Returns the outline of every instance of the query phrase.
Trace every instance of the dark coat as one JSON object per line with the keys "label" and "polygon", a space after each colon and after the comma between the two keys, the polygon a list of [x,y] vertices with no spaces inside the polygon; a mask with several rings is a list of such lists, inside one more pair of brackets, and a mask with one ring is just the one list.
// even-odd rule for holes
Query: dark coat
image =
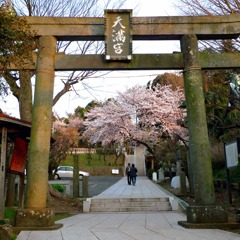
{"label": "dark coat", "polygon": [[137,175],[137,173],[138,171],[136,167],[131,167],[130,172],[130,176],[132,177],[136,177]]}
{"label": "dark coat", "polygon": [[130,165],[126,167],[126,175],[129,175],[130,174],[131,166]]}

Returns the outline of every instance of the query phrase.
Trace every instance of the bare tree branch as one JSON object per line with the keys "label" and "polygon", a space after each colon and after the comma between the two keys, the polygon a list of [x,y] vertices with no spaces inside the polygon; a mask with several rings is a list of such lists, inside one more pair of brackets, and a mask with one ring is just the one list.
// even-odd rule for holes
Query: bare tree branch
{"label": "bare tree branch", "polygon": [[[240,4],[239,0],[178,0],[173,4],[177,10],[181,13],[185,15],[195,16],[208,15],[210,16],[215,15],[220,15],[239,14],[240,12]],[[200,42],[201,46],[201,49],[210,48],[214,50],[216,52],[220,52],[224,51],[229,52],[239,52],[240,50],[240,38],[236,39],[227,40],[207,41],[202,41]]]}
{"label": "bare tree branch", "polygon": [[[124,4],[126,0],[118,0],[120,1],[110,0],[101,1],[95,0],[28,0],[12,0],[12,6],[14,10],[18,15],[23,16],[30,16],[67,17],[102,17],[104,13],[103,9],[109,9],[120,8]],[[81,54],[92,53],[96,54],[103,53],[104,47],[103,42],[96,42],[90,41],[86,42],[57,42],[57,52],[63,52],[66,54]],[[73,86],[87,78],[94,75],[96,73],[93,71],[86,71],[80,72],[68,72],[68,77],[62,80],[63,86],[61,90],[57,93],[53,100],[54,105],[67,91],[75,90]],[[14,93],[14,96],[19,97],[17,94],[18,87],[21,88],[21,86],[14,85],[15,81],[15,76],[10,77],[8,72],[6,80]],[[18,98],[20,104],[21,100],[22,99]],[[28,100],[32,102],[32,98]]]}

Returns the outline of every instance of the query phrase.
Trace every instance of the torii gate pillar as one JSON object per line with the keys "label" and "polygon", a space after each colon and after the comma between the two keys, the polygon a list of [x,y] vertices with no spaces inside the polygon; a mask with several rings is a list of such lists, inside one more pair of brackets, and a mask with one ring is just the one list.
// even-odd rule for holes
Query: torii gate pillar
{"label": "torii gate pillar", "polygon": [[212,168],[210,147],[209,143],[207,125],[203,90],[201,70],[199,61],[198,42],[196,35],[184,35],[181,39],[181,49],[183,54],[184,64],[184,80],[185,94],[187,109],[189,136],[189,148],[191,165],[193,166],[193,181],[195,197],[195,203],[196,205],[188,207],[187,212],[187,223],[193,224],[221,223],[227,223],[227,212],[222,206],[216,205],[215,194],[214,190]]}
{"label": "torii gate pillar", "polygon": [[16,213],[16,227],[29,227],[27,228],[36,227],[52,227],[54,224],[54,211],[46,207],[48,187],[48,175],[47,168],[48,170],[52,119],[52,104],[54,84],[54,70],[56,50],[56,38],[51,36],[42,36],[39,40],[39,49],[37,61],[37,70],[35,92],[32,122],[29,156],[27,187],[26,205],[26,209],[19,209]]}

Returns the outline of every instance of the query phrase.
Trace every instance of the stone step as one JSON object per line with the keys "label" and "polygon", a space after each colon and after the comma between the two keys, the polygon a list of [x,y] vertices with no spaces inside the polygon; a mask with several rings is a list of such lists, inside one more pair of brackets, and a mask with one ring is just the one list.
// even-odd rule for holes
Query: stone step
{"label": "stone step", "polygon": [[139,204],[120,204],[108,204],[110,205],[102,204],[91,204],[91,209],[104,209],[109,208],[113,209],[115,208],[117,209],[122,208],[146,208],[153,209],[151,208],[160,209],[165,209],[169,210],[169,206],[171,209],[171,207],[170,203],[166,203],[158,204],[151,203],[147,205]]}
{"label": "stone step", "polygon": [[101,202],[105,203],[112,202],[168,202],[169,200],[169,198],[167,197],[162,197],[160,198],[92,198],[91,201],[92,203],[97,202],[97,203]]}
{"label": "stone step", "polygon": [[172,211],[171,206],[167,206],[169,207],[123,207],[119,208],[113,207],[115,208],[108,207],[110,208],[105,208],[91,207],[90,211],[93,212],[143,212],[164,211]]}
{"label": "stone step", "polygon": [[168,198],[121,198],[117,199],[92,199],[91,202],[90,211],[93,212],[134,212],[139,211],[137,212],[146,211],[168,211],[172,210],[171,207],[170,203]]}
{"label": "stone step", "polygon": [[154,207],[169,206],[169,202],[151,202],[147,203],[141,202],[120,203],[114,202],[116,203],[99,203],[91,204],[92,207],[104,208],[113,207],[144,207]]}

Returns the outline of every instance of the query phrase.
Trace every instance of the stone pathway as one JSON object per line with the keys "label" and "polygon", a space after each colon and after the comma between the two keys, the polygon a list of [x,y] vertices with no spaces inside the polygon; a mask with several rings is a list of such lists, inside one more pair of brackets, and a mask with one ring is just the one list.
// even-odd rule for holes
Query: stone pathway
{"label": "stone pathway", "polygon": [[[159,212],[119,213],[83,213],[58,221],[64,225],[61,229],[50,231],[22,231],[17,238],[17,240],[145,240],[149,239],[154,240],[240,240],[240,235],[229,232],[216,229],[187,229],[178,225],[178,221],[186,221],[186,217],[182,212],[175,211]],[[112,198],[119,198],[129,196],[136,197],[142,196],[151,198],[158,196],[167,196],[156,184],[144,177],[138,177],[137,183],[136,187],[127,185],[126,177],[120,180],[111,187],[95,198],[97,198],[102,196]]]}

